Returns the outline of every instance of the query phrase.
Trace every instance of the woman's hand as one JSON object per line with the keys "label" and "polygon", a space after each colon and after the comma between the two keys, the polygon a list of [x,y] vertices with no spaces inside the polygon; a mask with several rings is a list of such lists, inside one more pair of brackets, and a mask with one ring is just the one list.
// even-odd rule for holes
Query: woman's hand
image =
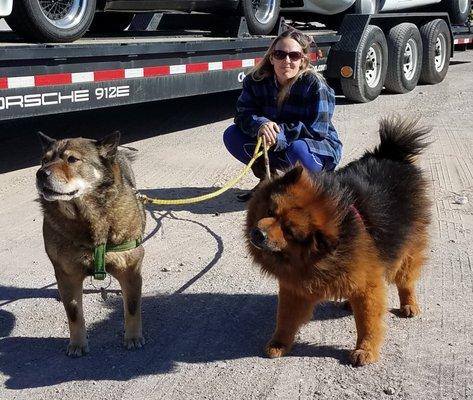
{"label": "woman's hand", "polygon": [[274,122],[270,121],[264,124],[260,127],[258,132],[258,136],[264,136],[266,140],[266,144],[270,147],[275,144],[276,144],[277,140],[277,136],[280,130],[278,125]]}

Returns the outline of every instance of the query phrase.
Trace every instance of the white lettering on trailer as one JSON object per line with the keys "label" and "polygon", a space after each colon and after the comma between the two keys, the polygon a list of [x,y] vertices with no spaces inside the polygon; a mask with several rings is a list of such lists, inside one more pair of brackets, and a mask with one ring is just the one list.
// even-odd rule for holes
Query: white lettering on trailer
{"label": "white lettering on trailer", "polygon": [[240,72],[238,75],[238,81],[239,83],[243,82],[243,81],[245,77],[246,76],[244,72]]}
{"label": "white lettering on trailer", "polygon": [[89,101],[89,90],[87,89],[82,89],[84,90],[80,90],[74,91],[75,99],[74,97],[74,102],[80,102]]}
{"label": "white lettering on trailer", "polygon": [[0,109],[8,109],[15,106],[23,107],[23,96],[8,96],[10,97],[0,98]]}
{"label": "white lettering on trailer", "polygon": [[96,99],[98,100],[114,98],[123,97],[128,97],[130,94],[129,86],[115,86],[113,87],[106,87],[102,88],[102,87],[96,89],[95,92]]}
{"label": "white lettering on trailer", "polygon": [[[56,105],[70,102],[69,103],[87,102],[91,100],[91,93],[89,89],[82,89],[80,90],[76,90],[64,92],[56,92],[38,93],[22,95],[6,96],[0,96],[0,110],[8,110],[14,108],[25,108]],[[126,85],[127,86],[120,86],[102,87],[95,89],[95,100],[103,100],[122,97],[126,97],[130,96],[130,86]]]}
{"label": "white lettering on trailer", "polygon": [[24,98],[24,108],[33,107],[41,106],[41,94],[31,94],[29,95],[25,95]]}
{"label": "white lettering on trailer", "polygon": [[[55,92],[51,93],[46,93],[42,95],[42,105],[54,105],[59,104],[59,102],[58,98],[60,94],[61,93]],[[48,101],[47,98],[52,98],[53,100]]]}

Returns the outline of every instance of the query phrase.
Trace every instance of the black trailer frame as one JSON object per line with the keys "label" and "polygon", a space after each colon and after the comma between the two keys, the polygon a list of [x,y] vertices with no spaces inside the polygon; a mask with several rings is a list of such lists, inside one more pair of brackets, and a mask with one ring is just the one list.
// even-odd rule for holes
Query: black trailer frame
{"label": "black trailer frame", "polygon": [[[239,89],[246,72],[262,58],[273,37],[251,37],[240,27],[240,35],[235,37],[206,37],[194,34],[146,34],[138,36],[124,36],[117,38],[85,38],[74,43],[53,45],[6,42],[0,43],[0,120],[4,120],[144,102]],[[319,70],[325,69],[327,52],[339,38],[333,31],[324,30],[314,33],[315,40],[310,58]]]}
{"label": "black trailer frame", "polygon": [[[209,16],[192,17],[196,26],[190,26],[191,19],[187,16],[162,16],[148,18],[145,29],[155,29],[158,24],[165,27],[165,31],[141,32],[127,32],[117,37],[86,37],[70,44],[29,44],[20,42],[11,32],[0,33],[0,121],[5,120],[137,103],[239,89],[245,75],[263,56],[275,36],[250,36],[243,17],[226,24],[218,23],[213,31],[201,33],[203,28],[210,25]],[[360,39],[368,24],[394,25],[400,21],[411,21],[419,24],[431,18],[444,18],[450,28],[447,13],[400,13],[394,14],[360,15],[346,15],[338,32],[308,24],[304,28],[306,33],[314,38],[311,56],[312,63],[329,78],[340,78],[341,67],[350,66],[356,72],[356,55]],[[275,35],[287,27],[281,17]],[[463,38],[473,37],[471,32],[462,32]],[[460,34],[451,30],[451,35]]]}

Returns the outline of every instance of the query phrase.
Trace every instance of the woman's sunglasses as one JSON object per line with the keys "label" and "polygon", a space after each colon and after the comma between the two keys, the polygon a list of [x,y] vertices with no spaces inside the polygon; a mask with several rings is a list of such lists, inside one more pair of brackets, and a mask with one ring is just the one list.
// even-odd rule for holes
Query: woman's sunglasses
{"label": "woman's sunglasses", "polygon": [[287,52],[280,50],[274,50],[272,53],[273,57],[278,60],[285,60],[288,55],[289,59],[294,62],[299,60],[303,58],[303,54],[301,52],[295,51]]}

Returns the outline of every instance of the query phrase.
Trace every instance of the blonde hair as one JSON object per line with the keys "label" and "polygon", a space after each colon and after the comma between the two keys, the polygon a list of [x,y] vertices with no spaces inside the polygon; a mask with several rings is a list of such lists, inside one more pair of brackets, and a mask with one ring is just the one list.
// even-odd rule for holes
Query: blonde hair
{"label": "blonde hair", "polygon": [[315,75],[320,80],[325,80],[310,63],[310,46],[313,41],[312,38],[295,29],[291,28],[281,33],[278,37],[276,37],[273,41],[260,62],[252,69],[249,73],[255,81],[259,81],[263,79],[274,75],[274,68],[270,59],[278,42],[284,39],[293,39],[301,46],[303,57],[300,68],[297,74],[291,79],[289,83],[281,88],[278,94],[277,103],[279,109],[281,107],[289,93],[292,86],[297,79],[304,74],[309,73]]}

